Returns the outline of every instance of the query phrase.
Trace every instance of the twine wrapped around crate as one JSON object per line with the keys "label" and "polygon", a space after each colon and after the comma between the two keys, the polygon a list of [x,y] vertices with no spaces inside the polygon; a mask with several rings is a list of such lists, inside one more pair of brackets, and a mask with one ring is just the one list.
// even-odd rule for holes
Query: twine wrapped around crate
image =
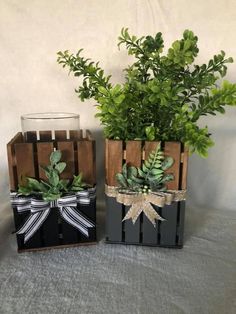
{"label": "twine wrapped around crate", "polygon": [[106,195],[110,197],[115,197],[118,202],[126,206],[131,206],[123,220],[131,219],[134,225],[138,217],[143,211],[144,213],[153,225],[155,228],[156,224],[156,220],[165,220],[156,212],[151,204],[155,205],[159,207],[164,207],[165,205],[169,205],[173,202],[178,202],[186,199],[186,190],[170,190],[163,192],[150,192],[146,194],[123,190],[120,190],[118,187],[105,185],[105,191]]}
{"label": "twine wrapped around crate", "polygon": [[72,194],[63,196],[56,200],[52,201],[46,201],[34,198],[35,197],[23,197],[18,194],[14,192],[11,193],[11,205],[16,207],[18,213],[24,213],[29,211],[30,214],[24,225],[15,233],[24,235],[24,243],[26,243],[36,232],[41,226],[47,218],[50,212],[54,208],[58,208],[60,214],[62,219],[77,229],[88,238],[89,236],[88,228],[94,228],[95,224],[91,221],[81,212],[77,208],[77,204],[90,205],[91,200],[95,198],[96,188],[90,188],[90,189]]}

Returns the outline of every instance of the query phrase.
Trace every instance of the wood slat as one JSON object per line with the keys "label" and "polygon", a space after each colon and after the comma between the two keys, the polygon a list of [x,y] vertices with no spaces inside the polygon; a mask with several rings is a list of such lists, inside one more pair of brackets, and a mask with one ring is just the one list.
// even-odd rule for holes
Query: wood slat
{"label": "wood slat", "polygon": [[107,159],[106,157],[107,163],[107,171],[106,182],[108,185],[115,186],[117,185],[115,174],[122,171],[123,155],[123,143],[122,141],[114,140],[107,140],[106,145],[107,145],[106,150],[107,148]]}
{"label": "wood slat", "polygon": [[24,133],[24,138],[25,142],[32,142],[30,143],[35,142],[37,141],[37,132],[35,131],[29,131]]}
{"label": "wood slat", "polygon": [[[134,225],[131,219],[129,219],[124,221],[125,239],[123,240],[127,243],[139,243],[140,239],[140,217],[139,216],[135,223]],[[125,206],[125,213],[126,215],[130,208],[130,207],[131,206]]]}
{"label": "wood slat", "polygon": [[62,153],[62,156],[61,161],[66,162],[66,167],[65,169],[60,176],[64,179],[69,179],[73,178],[73,175],[75,175],[75,168],[74,149],[74,144],[72,141],[68,141],[66,142],[58,142],[57,145],[58,151],[59,149]]}
{"label": "wood slat", "polygon": [[17,143],[14,145],[15,149],[16,161],[17,168],[17,172],[18,184],[24,184],[24,177],[35,177],[35,173],[34,156],[33,144],[31,143]]}
{"label": "wood slat", "polygon": [[66,130],[55,130],[55,140],[59,141],[63,141],[67,139],[67,134]]}
{"label": "wood slat", "polygon": [[151,152],[156,150],[157,145],[161,144],[160,143],[159,141],[145,141],[145,151],[144,158],[146,161],[148,157]]}
{"label": "wood slat", "polygon": [[16,168],[15,159],[15,154],[14,145],[15,143],[19,143],[23,141],[23,137],[21,132],[18,132],[13,138],[7,145],[8,166],[9,174],[9,180],[10,190],[12,191],[16,191],[18,185]]}
{"label": "wood slat", "polygon": [[49,129],[48,131],[39,131],[39,140],[43,142],[51,141],[52,139],[52,133]]}
{"label": "wood slat", "polygon": [[106,196],[106,225],[107,241],[114,242],[122,242],[122,218],[123,220],[122,213],[122,204],[117,202],[115,198]]}
{"label": "wood slat", "polygon": [[82,172],[84,182],[93,185],[96,183],[96,175],[95,170],[96,172],[95,161],[95,142],[93,141],[87,140],[77,141],[78,155],[78,168],[79,172]]}
{"label": "wood slat", "polygon": [[141,166],[142,152],[141,154],[142,145],[141,141],[127,141],[126,144],[126,163],[130,165],[131,166],[139,167]]}
{"label": "wood slat", "polygon": [[171,168],[168,169],[164,172],[168,173],[172,173],[174,175],[174,179],[167,184],[167,188],[171,190],[178,190],[179,188],[180,173],[180,169],[181,149],[181,144],[178,142],[165,142],[164,151],[164,155],[167,156],[171,156],[174,160],[174,162]]}
{"label": "wood slat", "polygon": [[86,129],[86,134],[85,132],[86,139],[91,140],[93,140],[92,134],[90,130]]}
{"label": "wood slat", "polygon": [[177,228],[178,244],[179,246],[183,246],[184,238],[184,234],[185,216],[185,201],[181,201],[179,202],[178,203],[178,223]]}
{"label": "wood slat", "polygon": [[69,132],[69,136],[71,140],[77,140],[82,138],[82,130],[70,130]]}
{"label": "wood slat", "polygon": [[161,210],[161,215],[165,220],[166,221],[161,221],[160,226],[160,245],[165,246],[175,246],[176,244],[176,239],[177,223],[178,203],[179,202],[174,202],[170,205],[165,205]]}
{"label": "wood slat", "polygon": [[184,147],[183,157],[182,164],[182,170],[181,183],[181,187],[179,188],[183,189],[187,189],[187,177],[188,167],[188,163],[189,151],[187,147]]}
{"label": "wood slat", "polygon": [[37,143],[37,150],[38,162],[39,178],[42,179],[47,180],[43,170],[42,170],[40,166],[45,166],[49,165],[50,161],[50,155],[53,151],[53,143],[51,142],[43,142],[41,143]]}

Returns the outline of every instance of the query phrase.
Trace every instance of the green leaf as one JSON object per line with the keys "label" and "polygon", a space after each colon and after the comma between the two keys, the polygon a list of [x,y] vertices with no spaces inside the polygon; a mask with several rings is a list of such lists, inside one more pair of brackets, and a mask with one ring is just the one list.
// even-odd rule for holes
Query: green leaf
{"label": "green leaf", "polygon": [[43,195],[43,199],[46,201],[50,201],[57,200],[59,197],[60,199],[61,194],[60,193],[58,194],[48,193]]}
{"label": "green leaf", "polygon": [[57,151],[52,152],[50,156],[50,161],[52,165],[54,165],[60,161],[62,155],[60,150],[55,150]]}
{"label": "green leaf", "polygon": [[99,92],[104,95],[108,95],[108,92],[106,88],[102,86],[99,86],[98,89]]}
{"label": "green leaf", "polygon": [[172,157],[168,156],[167,158],[166,156],[162,163],[162,169],[165,170],[166,170],[172,166],[174,162],[174,159]]}
{"label": "green leaf", "polygon": [[37,180],[33,178],[27,177],[27,184],[30,189],[31,187],[31,190],[35,191],[39,191],[41,190],[40,186],[40,182]]}
{"label": "green leaf", "polygon": [[133,177],[131,176],[137,177],[138,173],[137,168],[132,166],[130,168],[129,166],[127,170],[128,176],[128,178]]}
{"label": "green leaf", "polygon": [[127,183],[125,178],[124,177],[121,173],[117,173],[119,174],[116,174],[116,179],[119,185],[125,188],[127,187]]}
{"label": "green leaf", "polygon": [[57,172],[53,171],[54,172],[51,172],[49,177],[48,180],[49,178],[49,183],[54,187],[56,187],[58,185],[59,181],[60,180],[58,175]]}
{"label": "green leaf", "polygon": [[55,165],[55,169],[60,173],[62,173],[66,167],[66,163],[64,162],[60,162]]}
{"label": "green leaf", "polygon": [[174,180],[174,175],[172,174],[165,174],[162,179],[161,181],[162,183],[166,183],[170,181]]}
{"label": "green leaf", "polygon": [[163,173],[164,171],[161,169],[156,169],[154,168],[149,172],[153,175],[158,175]]}

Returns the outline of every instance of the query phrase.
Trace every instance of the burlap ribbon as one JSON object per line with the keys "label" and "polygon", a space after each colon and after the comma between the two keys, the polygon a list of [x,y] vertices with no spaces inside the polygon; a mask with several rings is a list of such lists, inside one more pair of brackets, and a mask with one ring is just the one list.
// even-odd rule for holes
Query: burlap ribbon
{"label": "burlap ribbon", "polygon": [[146,194],[142,193],[133,192],[126,190],[120,190],[118,187],[105,185],[105,192],[107,196],[116,198],[116,201],[126,206],[131,206],[129,210],[123,220],[132,219],[133,224],[135,223],[142,211],[154,226],[156,226],[155,220],[164,220],[155,210],[151,204],[155,205],[159,207],[162,207],[166,205],[170,205],[172,202],[176,202],[180,201],[185,200],[186,194],[186,190],[174,190],[162,192],[150,192]]}

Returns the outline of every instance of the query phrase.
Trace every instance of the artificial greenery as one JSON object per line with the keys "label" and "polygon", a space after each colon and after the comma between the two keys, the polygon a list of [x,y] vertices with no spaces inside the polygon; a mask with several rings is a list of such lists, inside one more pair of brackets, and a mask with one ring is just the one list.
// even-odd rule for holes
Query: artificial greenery
{"label": "artificial greenery", "polygon": [[110,139],[134,140],[139,139],[145,140],[180,141],[189,146],[192,152],[196,151],[202,158],[207,156],[208,148],[214,144],[211,138],[207,127],[199,127],[198,122],[201,116],[212,115],[225,112],[224,105],[236,105],[236,84],[232,84],[227,81],[223,81],[221,86],[217,86],[217,80],[225,76],[227,72],[227,64],[233,62],[232,57],[226,58],[224,50],[217,54],[205,64],[199,65],[193,63],[199,51],[197,45],[198,39],[191,30],[185,30],[182,39],[174,41],[167,53],[163,55],[164,41],[160,32],[153,36],[146,36],[139,38],[130,35],[127,28],[123,28],[117,46],[124,45],[128,51],[128,54],[135,57],[135,62],[125,69],[125,81],[122,85],[118,84],[113,85],[110,81],[110,76],[105,76],[103,71],[98,64],[81,56],[82,48],[75,56],[68,51],[58,52],[58,63],[67,68],[77,77],[83,77],[82,82],[76,92],[82,101],[93,97],[98,104],[99,113],[95,116],[99,117],[104,128],[105,136]]}
{"label": "artificial greenery", "polygon": [[43,180],[38,181],[37,179],[28,177],[25,178],[25,184],[19,186],[18,193],[24,195],[34,195],[42,197],[46,201],[50,201],[55,200],[62,196],[64,193],[68,193],[73,192],[84,190],[88,185],[82,181],[82,174],[77,175],[79,176],[74,176],[72,183],[70,180],[60,179],[60,175],[66,167],[66,163],[60,161],[62,156],[60,149],[55,151],[50,154],[50,165],[45,167],[41,166],[42,170],[43,169],[48,180],[47,182]]}
{"label": "artificial greenery", "polygon": [[165,174],[164,171],[171,167],[174,161],[172,157],[164,157],[163,151],[160,150],[160,145],[158,145],[155,151],[152,151],[144,162],[141,168],[132,166],[127,166],[127,164],[123,164],[122,173],[116,174],[116,178],[121,190],[123,189],[138,192],[143,192],[145,193],[150,190],[153,191],[164,191],[166,188],[166,183],[174,179],[173,174]]}

